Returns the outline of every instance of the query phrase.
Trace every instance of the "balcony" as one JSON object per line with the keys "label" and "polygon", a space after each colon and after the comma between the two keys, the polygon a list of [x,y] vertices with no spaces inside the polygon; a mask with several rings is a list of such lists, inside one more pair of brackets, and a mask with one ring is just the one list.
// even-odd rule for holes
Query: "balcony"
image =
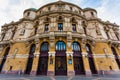
{"label": "balcony", "polygon": [[67,31],[54,31],[54,36],[67,36]]}

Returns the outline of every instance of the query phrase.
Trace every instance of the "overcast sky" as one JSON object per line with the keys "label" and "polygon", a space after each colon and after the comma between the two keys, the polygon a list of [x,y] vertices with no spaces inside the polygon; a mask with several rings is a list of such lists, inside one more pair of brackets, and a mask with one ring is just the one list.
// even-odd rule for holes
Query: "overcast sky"
{"label": "overcast sky", "polygon": [[[10,23],[12,21],[17,21],[21,18],[23,17],[23,11],[26,9],[31,8],[35,8],[37,9],[46,4],[52,2],[59,1],[57,0],[0,0],[0,26],[4,25],[6,23]],[[107,21],[107,20],[113,23],[115,22],[116,23],[119,25],[120,25],[120,0],[61,0],[64,1],[68,2],[73,3],[81,7],[82,8],[84,8],[89,7],[94,8],[96,9],[98,13],[98,17],[102,19],[103,21]]]}

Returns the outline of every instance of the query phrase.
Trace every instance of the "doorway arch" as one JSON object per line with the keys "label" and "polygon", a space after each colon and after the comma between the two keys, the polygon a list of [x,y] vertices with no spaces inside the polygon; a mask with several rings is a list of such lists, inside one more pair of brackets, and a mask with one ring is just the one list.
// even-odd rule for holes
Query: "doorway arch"
{"label": "doorway arch", "polygon": [[25,73],[26,74],[30,74],[32,68],[33,60],[35,49],[36,48],[35,44],[32,44],[30,48],[29,56],[28,59],[26,68]]}
{"label": "doorway arch", "polygon": [[48,67],[48,55],[49,47],[49,43],[48,42],[44,42],[41,44],[40,53],[38,65],[37,71],[37,75],[47,75]]}
{"label": "doorway arch", "polygon": [[81,51],[82,53],[81,48],[78,42],[73,42],[72,45],[73,57],[74,61],[74,65],[75,75],[85,74],[85,72],[83,62],[82,56]]}
{"label": "doorway arch", "polygon": [[67,66],[66,53],[66,46],[65,42],[62,41],[58,41],[56,44],[56,52],[55,57],[56,55],[55,60],[55,75],[61,76],[62,75],[67,75]]}
{"label": "doorway arch", "polygon": [[118,55],[114,47],[111,47],[111,49],[115,59],[119,69],[120,69],[120,62],[118,58]]}
{"label": "doorway arch", "polygon": [[93,57],[92,53],[93,54],[91,50],[91,46],[88,44],[86,44],[86,50],[88,54],[88,58],[90,69],[92,73],[93,74],[97,74],[97,72],[94,61]]}
{"label": "doorway arch", "polygon": [[10,47],[7,47],[3,56],[3,57],[0,67],[0,74],[1,72],[3,67],[6,61],[8,53],[9,53],[10,49]]}

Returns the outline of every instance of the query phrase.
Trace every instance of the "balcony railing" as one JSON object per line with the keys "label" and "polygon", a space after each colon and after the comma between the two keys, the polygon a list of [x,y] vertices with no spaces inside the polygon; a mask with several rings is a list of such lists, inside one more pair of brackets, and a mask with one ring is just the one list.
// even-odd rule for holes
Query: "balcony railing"
{"label": "balcony railing", "polygon": [[67,31],[54,31],[54,35],[57,36],[67,36]]}

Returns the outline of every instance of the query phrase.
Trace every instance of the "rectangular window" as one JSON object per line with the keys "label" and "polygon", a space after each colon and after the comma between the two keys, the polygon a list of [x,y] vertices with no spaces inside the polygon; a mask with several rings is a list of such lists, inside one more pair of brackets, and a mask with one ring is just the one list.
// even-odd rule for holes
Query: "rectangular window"
{"label": "rectangular window", "polygon": [[49,28],[49,24],[45,24],[45,31],[46,33],[49,29],[48,26]]}
{"label": "rectangular window", "polygon": [[63,31],[63,23],[58,23],[58,29],[59,31]]}
{"label": "rectangular window", "polygon": [[76,32],[76,24],[72,24],[72,28],[73,32]]}

